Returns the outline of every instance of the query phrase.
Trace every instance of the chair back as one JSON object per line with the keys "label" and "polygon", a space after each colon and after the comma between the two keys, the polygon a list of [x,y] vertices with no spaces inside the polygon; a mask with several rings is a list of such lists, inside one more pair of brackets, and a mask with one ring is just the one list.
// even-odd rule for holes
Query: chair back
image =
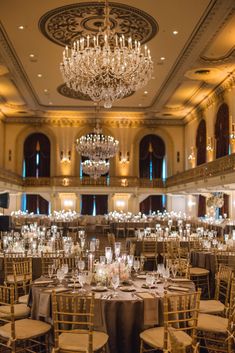
{"label": "chair back", "polygon": [[55,251],[55,252],[42,253],[41,256],[41,265],[42,269],[41,274],[43,275],[47,275],[48,273],[48,269],[49,265],[55,265],[55,268],[60,266],[60,259],[64,257],[64,252],[59,252]]}
{"label": "chair back", "polygon": [[7,281],[7,276],[9,275],[13,275],[13,263],[20,262],[27,260],[27,258],[26,253],[21,253],[23,252],[17,253],[14,252],[10,253],[4,253],[4,271],[5,281]]}
{"label": "chair back", "polygon": [[200,290],[196,292],[184,294],[170,295],[166,293],[164,296],[164,348],[166,351],[169,347],[168,346],[169,339],[168,334],[168,328],[172,327],[176,330],[184,331],[185,332],[192,337],[192,345],[195,346],[196,344],[196,332],[198,316],[199,307],[201,291]]}
{"label": "chair back", "polygon": [[16,337],[15,330],[15,322],[14,301],[14,286],[0,286],[0,306],[8,307],[10,308],[9,310],[10,314],[4,315],[0,315],[0,326],[11,323],[11,332],[10,339],[9,341],[0,336],[0,347],[4,347],[5,348],[0,348],[0,351],[4,352],[9,350],[9,342],[14,342]]}
{"label": "chair back", "polygon": [[93,353],[93,341],[92,343],[94,320],[94,293],[81,295],[82,294],[69,292],[63,293],[56,293],[54,290],[52,293],[52,311],[54,326],[54,331],[55,351],[59,349],[59,335],[63,333],[84,334],[88,334],[88,349],[87,353]]}
{"label": "chair back", "polygon": [[170,353],[186,353],[186,348],[182,342],[180,341],[175,333],[175,332],[174,328],[170,327],[168,328],[168,332],[170,343]]}
{"label": "chair back", "polygon": [[142,243],[142,251],[144,255],[144,256],[148,256],[149,253],[151,255],[154,254],[156,255],[157,249],[157,241],[155,240],[144,239]]}
{"label": "chair back", "polygon": [[225,306],[227,306],[229,298],[231,281],[232,275],[232,270],[230,267],[220,264],[218,273],[216,275],[216,283],[215,296],[215,300],[219,300],[225,304]]}

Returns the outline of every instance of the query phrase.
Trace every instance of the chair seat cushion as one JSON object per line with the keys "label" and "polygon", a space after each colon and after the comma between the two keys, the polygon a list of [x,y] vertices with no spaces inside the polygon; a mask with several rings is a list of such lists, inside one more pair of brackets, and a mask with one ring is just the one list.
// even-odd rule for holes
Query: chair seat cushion
{"label": "chair seat cushion", "polygon": [[[140,334],[140,338],[146,343],[150,346],[154,348],[158,348],[162,349],[164,346],[164,327],[157,327],[155,328],[147,329]],[[184,345],[184,347],[189,347],[192,343],[192,339],[186,332],[178,330],[174,330],[174,334],[178,341]]]}
{"label": "chair seat cushion", "polygon": [[200,300],[199,312],[201,313],[214,314],[219,314],[223,313],[225,306],[224,304],[217,300]]}
{"label": "chair seat cushion", "polygon": [[[79,351],[84,351],[84,352],[88,351],[88,334],[84,333],[80,334],[76,333],[62,333],[59,337],[59,347],[61,350],[76,351],[81,352]],[[93,351],[96,351],[100,349],[107,343],[108,339],[108,335],[105,333],[97,331],[93,331]]]}
{"label": "chair seat cushion", "polygon": [[[23,276],[25,275],[18,275],[16,276],[16,280],[17,284],[19,282],[23,283],[22,282],[26,280],[26,281],[30,281],[31,280],[31,276],[29,275]],[[7,275],[6,280],[9,283],[15,283],[14,275]]]}
{"label": "chair seat cushion", "polygon": [[227,331],[228,324],[228,320],[229,319],[218,316],[207,314],[200,314],[199,312],[198,319],[198,324],[197,326],[198,330],[206,331],[209,332],[222,333],[226,333]]}
{"label": "chair seat cushion", "polygon": [[[51,327],[50,325],[44,322],[37,320],[26,319],[23,319],[15,321],[15,327],[16,339],[22,340],[31,338],[41,336],[45,334],[50,331]],[[0,336],[1,336],[8,339],[11,338],[11,323],[8,323],[0,327]]]}
{"label": "chair seat cushion", "polygon": [[21,304],[26,304],[27,305],[28,304],[29,296],[30,295],[22,295],[24,296],[20,296],[18,299],[18,302]]}
{"label": "chair seat cushion", "polygon": [[[27,305],[23,304],[14,304],[14,317],[17,319],[24,318],[28,317],[30,313],[30,309]],[[10,318],[11,305],[5,305],[4,306],[0,306],[0,317],[3,318]]]}
{"label": "chair seat cushion", "polygon": [[195,276],[200,276],[203,275],[201,276],[205,275],[204,276],[209,274],[209,270],[203,268],[197,267],[192,267],[190,268],[189,269],[190,275]]}

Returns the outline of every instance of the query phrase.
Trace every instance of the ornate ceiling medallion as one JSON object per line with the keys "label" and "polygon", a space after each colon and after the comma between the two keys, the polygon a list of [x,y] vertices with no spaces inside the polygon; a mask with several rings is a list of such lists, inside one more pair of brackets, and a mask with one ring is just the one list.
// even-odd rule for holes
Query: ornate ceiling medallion
{"label": "ornate ceiling medallion", "polygon": [[[104,20],[103,8],[104,8],[103,2],[86,2],[84,3],[78,3],[60,7],[52,10],[44,14],[39,21],[39,27],[44,36],[53,42],[64,47],[66,45],[70,46],[79,36],[93,35],[99,33],[99,28],[103,26]],[[111,30],[113,30],[119,35],[124,35],[133,39],[141,42],[141,44],[145,43],[152,39],[158,32],[158,25],[155,19],[145,12],[134,7],[125,5],[120,3],[110,2],[110,16]]]}

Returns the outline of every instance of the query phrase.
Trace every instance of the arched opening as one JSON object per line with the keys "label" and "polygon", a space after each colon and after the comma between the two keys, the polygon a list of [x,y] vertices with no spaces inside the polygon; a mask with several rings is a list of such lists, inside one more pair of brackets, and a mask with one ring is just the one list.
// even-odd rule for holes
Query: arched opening
{"label": "arched opening", "polygon": [[47,136],[41,133],[33,133],[27,137],[24,143],[24,148],[23,171],[23,177],[50,177],[50,142]]}
{"label": "arched opening", "polygon": [[165,144],[163,140],[159,136],[150,134],[152,135],[147,135],[140,141],[139,150],[139,174],[140,178],[147,178],[151,180],[157,178],[165,178],[166,174],[165,165],[166,167],[165,158]]}
{"label": "arched opening", "polygon": [[204,119],[201,121],[198,126],[196,137],[196,144],[197,152],[196,165],[200,165],[204,163],[206,163],[206,123]]}
{"label": "arched opening", "polygon": [[215,130],[216,148],[216,158],[219,158],[225,156],[229,154],[229,109],[227,104],[223,103],[219,108],[217,115],[215,126]]}

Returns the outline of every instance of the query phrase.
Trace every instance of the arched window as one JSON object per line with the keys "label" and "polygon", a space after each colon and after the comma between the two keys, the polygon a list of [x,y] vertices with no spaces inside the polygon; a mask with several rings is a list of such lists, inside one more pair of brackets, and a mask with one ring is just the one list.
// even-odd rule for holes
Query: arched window
{"label": "arched window", "polygon": [[223,103],[219,108],[217,115],[215,126],[215,130],[216,148],[216,158],[219,158],[225,156],[229,154],[229,109],[227,104]]}
{"label": "arched window", "polygon": [[197,165],[202,165],[200,164],[206,163],[206,123],[204,119],[202,119],[198,126],[196,138],[197,157],[196,160]]}
{"label": "arched window", "polygon": [[165,173],[165,169],[163,172],[163,165],[165,154],[165,144],[163,140],[159,136],[153,135],[147,135],[140,141],[139,152],[139,172],[140,178],[147,178],[151,180],[157,178],[163,178]]}
{"label": "arched window", "polygon": [[23,173],[23,177],[50,177],[50,142],[48,138],[44,134],[40,133],[35,133],[30,135],[26,139],[24,143],[24,158]]}

